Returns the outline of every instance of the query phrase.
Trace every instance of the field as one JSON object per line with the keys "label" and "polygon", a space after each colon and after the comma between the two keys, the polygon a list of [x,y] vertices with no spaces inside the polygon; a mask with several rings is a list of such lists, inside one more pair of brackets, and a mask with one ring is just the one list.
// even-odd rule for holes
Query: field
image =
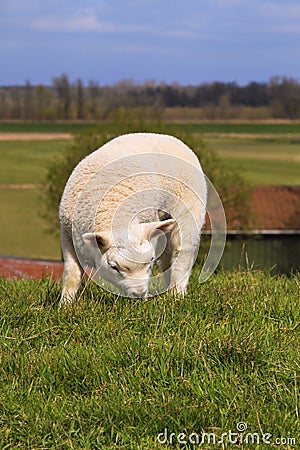
{"label": "field", "polygon": [[58,141],[54,140],[48,141],[0,141],[0,153],[1,157],[0,176],[0,184],[39,184],[44,182],[48,166],[51,161],[65,150],[70,143],[63,141]]}
{"label": "field", "polygon": [[[229,134],[233,133],[246,134],[251,134],[292,135],[296,135],[300,136],[300,122],[290,122],[286,121],[282,122],[278,121],[264,122],[245,122],[229,121],[227,122],[213,122],[191,123],[169,123],[170,129],[177,127],[187,132],[198,133],[209,133],[218,134],[222,133]],[[65,122],[19,122],[0,122],[0,133],[31,133],[73,133],[84,132],[96,129],[108,129],[114,125],[108,123]]]}
{"label": "field", "polygon": [[21,187],[16,189],[0,187],[0,201],[1,205],[0,228],[0,251],[2,255],[54,259],[60,259],[60,247],[58,237],[55,237],[47,232],[47,225],[42,216],[41,206],[42,204],[40,188],[25,188]]}
{"label": "field", "polygon": [[[96,128],[100,132],[105,128],[113,128],[113,124],[73,123],[15,123],[0,123],[0,199],[1,203],[0,230],[0,254],[56,259],[60,258],[59,240],[46,232],[47,225],[42,217],[43,209],[43,202],[41,198],[41,185],[44,181],[48,166],[57,155],[63,154],[70,144],[69,140],[55,140],[59,133],[68,133],[85,132]],[[187,123],[185,124],[169,124],[170,133],[176,128],[194,134],[196,138],[205,140],[209,148],[217,151],[221,158],[239,169],[251,184],[299,184],[300,146],[300,123]],[[33,140],[32,133],[38,134],[38,140]]]}
{"label": "field", "polygon": [[47,225],[42,216],[43,212],[43,205],[41,184],[45,179],[49,163],[58,155],[65,150],[69,143],[62,141],[0,141],[1,164],[0,169],[0,199],[1,205],[0,228],[0,253],[5,255],[34,257],[56,259],[60,258],[60,252],[59,239],[48,234],[46,230]]}
{"label": "field", "polygon": [[59,311],[57,307],[60,285],[49,280],[9,282],[0,279],[0,327],[1,331],[0,402],[0,440],[2,449],[132,449],[149,450],[167,448],[231,448],[234,443],[245,449],[299,448],[299,346],[300,342],[299,277],[273,277],[261,272],[248,272],[220,274],[199,286],[197,268],[193,273],[188,293],[183,300],[166,293],[156,298],[135,301],[105,293],[99,287],[86,285],[77,304],[69,310]]}
{"label": "field", "polygon": [[279,138],[239,137],[207,137],[206,140],[209,146],[217,152],[219,156],[231,165],[241,171],[244,175],[246,180],[253,185],[298,185],[300,181],[300,138],[296,140],[292,138]]}
{"label": "field", "polygon": [[[199,268],[196,264],[193,271],[187,295],[180,299],[168,293],[155,298],[136,300],[114,296],[85,281],[78,300],[70,309],[59,310],[57,305],[62,285],[50,279],[10,281],[0,278],[0,449],[135,450],[214,448],[230,449],[236,443],[241,449],[298,448],[300,440],[299,421],[299,350],[300,342],[299,275],[272,277],[269,273],[249,270],[215,274],[206,284],[198,284]],[[70,141],[55,140],[56,133],[71,133],[91,129],[95,124],[40,124],[0,123],[0,133],[9,133],[17,140],[0,141],[0,198],[1,204],[0,227],[0,254],[60,259],[59,239],[48,234],[42,214],[42,185],[49,163],[68,148]],[[239,167],[253,184],[299,184],[300,131],[299,124],[181,124],[182,128],[201,138],[223,158]],[[26,133],[30,139],[19,141],[16,133]],[[30,133],[40,133],[39,140],[31,140]]]}

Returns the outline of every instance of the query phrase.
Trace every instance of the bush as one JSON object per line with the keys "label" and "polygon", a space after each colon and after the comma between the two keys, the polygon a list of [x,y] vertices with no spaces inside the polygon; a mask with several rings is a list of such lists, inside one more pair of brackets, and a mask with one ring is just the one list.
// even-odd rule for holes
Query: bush
{"label": "bush", "polygon": [[111,122],[97,125],[94,131],[76,135],[72,145],[66,153],[52,163],[48,170],[45,189],[45,217],[48,224],[48,228],[51,233],[58,233],[59,228],[58,211],[60,199],[65,185],[75,166],[87,155],[113,138],[123,134],[135,132],[154,132],[174,135],[188,145],[197,154],[206,175],[214,185],[218,192],[224,205],[229,227],[237,229],[249,227],[251,218],[249,203],[250,189],[240,174],[233,170],[220,160],[214,151],[208,148],[203,140],[181,130],[175,125],[168,125],[161,122],[150,121],[144,118],[131,117],[127,110],[119,109]]}

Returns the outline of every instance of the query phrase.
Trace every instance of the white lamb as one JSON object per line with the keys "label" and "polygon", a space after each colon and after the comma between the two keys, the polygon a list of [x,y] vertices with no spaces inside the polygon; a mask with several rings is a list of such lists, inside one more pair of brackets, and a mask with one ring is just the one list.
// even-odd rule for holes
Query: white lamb
{"label": "white lamb", "polygon": [[164,276],[165,290],[171,289],[176,293],[184,295],[192,267],[198,251],[201,229],[204,224],[207,192],[205,178],[198,160],[194,153],[181,141],[171,136],[148,133],[137,133],[124,135],[114,139],[89,155],[78,164],[71,175],[65,187],[60,206],[61,242],[64,261],[63,287],[60,306],[72,302],[80,285],[85,266],[94,267],[99,280],[106,280],[116,286],[123,295],[141,297],[148,294],[153,264],[157,262]]}

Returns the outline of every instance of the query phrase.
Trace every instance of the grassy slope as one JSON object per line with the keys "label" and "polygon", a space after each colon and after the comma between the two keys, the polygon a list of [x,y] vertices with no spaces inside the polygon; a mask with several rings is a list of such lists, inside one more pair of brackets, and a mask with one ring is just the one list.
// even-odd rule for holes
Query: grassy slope
{"label": "grassy slope", "polygon": [[[219,439],[223,432],[236,431],[236,423],[246,421],[249,433],[272,433],[271,442],[280,437],[294,437],[299,444],[299,353],[300,335],[299,278],[273,278],[262,273],[243,273],[219,274],[203,285],[199,285],[194,271],[188,295],[183,299],[177,299],[167,294],[153,299],[133,301],[126,298],[114,299],[96,286],[88,286],[79,302],[71,310],[59,312],[55,304],[59,295],[59,285],[49,280],[12,282],[0,281],[0,330],[1,355],[0,378],[0,438],[3,448],[84,449],[147,449],[164,448],[156,443],[157,434],[167,427],[170,433],[215,432]],[[298,448],[286,444],[285,449]],[[216,448],[204,445],[200,448]],[[261,444],[259,448],[270,448]]]}

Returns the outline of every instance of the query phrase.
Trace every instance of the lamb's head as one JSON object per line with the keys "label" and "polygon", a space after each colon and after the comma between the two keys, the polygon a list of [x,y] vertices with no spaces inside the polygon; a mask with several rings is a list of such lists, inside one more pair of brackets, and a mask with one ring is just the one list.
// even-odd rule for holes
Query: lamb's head
{"label": "lamb's head", "polygon": [[114,232],[85,233],[83,236],[85,243],[90,247],[94,247],[94,260],[95,266],[101,277],[117,286],[123,294],[135,297],[143,297],[147,295],[149,282],[153,265],[157,254],[157,250],[153,238],[158,233],[168,233],[173,229],[175,222],[172,218],[167,220],[145,223],[132,223],[128,231],[120,230],[114,230]]}

